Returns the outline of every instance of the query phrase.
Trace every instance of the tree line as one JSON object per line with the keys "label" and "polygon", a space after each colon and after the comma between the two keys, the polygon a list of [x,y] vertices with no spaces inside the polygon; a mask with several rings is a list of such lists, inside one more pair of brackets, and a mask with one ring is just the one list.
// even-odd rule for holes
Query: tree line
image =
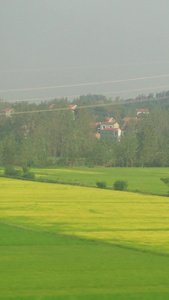
{"label": "tree line", "polygon": [[[138,123],[133,120],[129,121],[125,127],[124,134],[119,141],[113,138],[108,138],[100,141],[96,136],[96,127],[92,124],[98,121],[102,121],[108,116],[113,116],[116,121],[122,126],[124,116],[134,117],[136,108],[138,108],[138,103],[117,105],[111,106],[112,101],[101,95],[89,95],[79,97],[72,102],[79,107],[74,112],[70,109],[64,110],[55,110],[43,111],[48,109],[51,104],[55,104],[54,108],[68,108],[70,103],[67,99],[56,99],[50,102],[46,101],[38,104],[34,103],[22,102],[10,104],[3,101],[0,102],[0,108],[1,112],[5,107],[12,107],[15,112],[38,111],[43,110],[38,113],[18,114],[14,114],[9,117],[0,114],[0,163],[2,166],[13,165],[35,167],[54,167],[64,165],[79,165],[96,166],[119,167],[135,167],[145,166],[158,167],[162,166],[165,167],[169,166],[169,100],[154,103],[150,101],[142,103],[139,107],[149,108],[150,113],[146,116],[142,115]],[[107,105],[91,108],[79,108],[82,106],[102,103]]]}

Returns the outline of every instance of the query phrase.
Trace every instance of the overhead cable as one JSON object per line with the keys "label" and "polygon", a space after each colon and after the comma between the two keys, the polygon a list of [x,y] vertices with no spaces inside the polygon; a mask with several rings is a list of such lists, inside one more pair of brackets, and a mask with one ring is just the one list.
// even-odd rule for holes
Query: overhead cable
{"label": "overhead cable", "polygon": [[148,62],[135,62],[121,63],[105,64],[95,65],[77,66],[73,66],[55,67],[37,68],[19,69],[2,69],[1,68],[0,73],[17,73],[32,72],[36,72],[51,71],[70,70],[92,69],[103,68],[119,67],[128,66],[133,66],[148,65],[167,64],[169,64],[169,61],[150,61]]}
{"label": "overhead cable", "polygon": [[169,89],[169,85],[166,85],[162,86],[158,86],[146,88],[141,88],[125,90],[116,90],[109,92],[98,92],[90,94],[90,93],[82,95],[78,94],[79,95],[69,95],[59,96],[47,97],[31,98],[25,99],[27,98],[21,99],[16,99],[6,100],[6,102],[16,102],[31,101],[35,101],[33,102],[40,101],[44,101],[65,98],[76,98],[81,96],[94,95],[110,95],[119,93],[136,92],[149,91],[155,89]]}
{"label": "overhead cable", "polygon": [[64,85],[60,85],[41,87],[24,88],[12,89],[1,89],[0,91],[1,93],[10,92],[17,92],[30,91],[41,90],[54,89],[61,88],[76,87],[85,86],[98,85],[105,84],[118,83],[135,81],[151,79],[165,78],[169,77],[169,74],[164,74],[162,75],[158,75],[142,77],[134,78],[122,79],[106,81],[92,82],[84,83],[70,84]]}
{"label": "overhead cable", "polygon": [[[84,109],[89,108],[104,107],[117,105],[121,105],[133,103],[137,103],[151,101],[161,101],[166,99],[166,97],[160,98],[144,98],[136,100],[125,100],[115,101],[107,103],[97,104],[91,105],[77,106],[76,110],[77,109]],[[14,112],[10,115],[30,114],[40,113],[49,112],[61,111],[65,111],[67,110],[71,111],[71,108],[67,107],[63,107],[61,108],[57,108],[41,110],[30,111],[26,111]],[[5,114],[4,113],[0,113],[0,116],[5,116]]]}

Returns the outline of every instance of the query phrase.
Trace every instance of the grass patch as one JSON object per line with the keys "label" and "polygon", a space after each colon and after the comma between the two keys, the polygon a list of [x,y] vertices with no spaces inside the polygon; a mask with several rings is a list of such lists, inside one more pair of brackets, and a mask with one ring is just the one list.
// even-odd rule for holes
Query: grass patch
{"label": "grass patch", "polygon": [[49,169],[34,169],[35,174],[37,178],[41,176],[46,176],[46,178],[54,180],[57,179],[58,182],[62,183],[62,182],[79,185],[96,186],[96,181],[102,182],[102,181],[106,183],[107,188],[112,188],[115,181],[119,180],[123,180],[128,182],[128,190],[135,192],[149,193],[161,195],[167,195],[169,189],[161,182],[160,178],[165,177],[169,177],[169,168],[102,168],[98,168],[76,167],[71,168]]}
{"label": "grass patch", "polygon": [[[128,185],[127,190],[137,193],[149,194],[158,195],[168,196],[168,187],[163,184],[161,178],[169,177],[169,168],[109,168],[99,167],[95,168],[79,167],[66,167],[68,168],[50,169],[32,169],[36,181],[42,182],[55,183],[66,184],[80,186],[95,187],[97,186],[96,182],[104,182],[107,189],[112,189],[115,182],[120,180],[121,181],[127,181]],[[0,170],[0,176],[3,176],[3,170]],[[20,179],[25,179],[23,178],[17,178]]]}
{"label": "grass patch", "polygon": [[[13,227],[8,225],[0,224],[1,238],[3,235],[3,243],[1,240],[0,253],[1,276],[0,287],[1,293],[0,300],[51,300],[56,299],[65,300],[80,299],[84,300],[109,299],[168,299],[169,293],[168,278],[169,258],[148,253],[144,253],[137,251],[129,250],[108,245],[65,237],[55,236],[41,232],[33,232],[29,230]],[[12,238],[15,234],[15,240]]]}

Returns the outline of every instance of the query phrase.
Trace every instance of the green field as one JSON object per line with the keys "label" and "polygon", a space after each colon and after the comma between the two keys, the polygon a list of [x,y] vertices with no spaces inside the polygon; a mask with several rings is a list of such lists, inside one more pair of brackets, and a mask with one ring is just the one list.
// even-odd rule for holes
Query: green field
{"label": "green field", "polygon": [[102,181],[106,182],[108,188],[112,188],[115,181],[118,180],[127,180],[128,184],[128,191],[139,191],[145,193],[149,193],[161,195],[166,195],[169,189],[160,179],[164,177],[169,177],[169,168],[102,168],[72,167],[70,168],[48,169],[34,169],[36,176],[68,183],[75,184],[79,185],[80,184],[88,186],[96,186],[96,181]]}
{"label": "green field", "polygon": [[83,299],[96,300],[109,299],[146,299],[169,299],[169,285],[168,281],[169,269],[169,198],[160,196],[144,195],[133,193],[76,186],[33,182],[1,178],[0,223],[0,270],[1,274],[0,287],[0,300],[47,300],[58,299],[62,300]]}
{"label": "green field", "polygon": [[169,258],[164,256],[157,256],[152,254],[139,252],[107,245],[65,237],[54,236],[40,232],[35,232],[17,228],[10,226],[0,225],[0,229],[2,240],[0,248],[0,259],[1,273],[0,288],[1,294],[0,299],[6,300],[13,299],[17,300],[24,299],[36,300],[39,299],[47,300],[58,299],[62,300],[69,299],[104,299],[108,300],[115,299],[143,299],[147,300],[152,299],[168,299],[169,295],[168,277],[169,263]]}

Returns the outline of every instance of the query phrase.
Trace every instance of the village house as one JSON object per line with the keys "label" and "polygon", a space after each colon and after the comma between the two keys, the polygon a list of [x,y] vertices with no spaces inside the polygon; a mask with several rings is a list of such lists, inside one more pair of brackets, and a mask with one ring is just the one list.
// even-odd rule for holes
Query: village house
{"label": "village house", "polygon": [[[71,109],[72,111],[76,111],[74,110],[78,107],[77,106],[76,104],[71,104],[70,106],[69,104],[69,109]],[[49,109],[53,109],[54,108],[56,104],[51,104],[49,107]]]}
{"label": "village house", "polygon": [[119,128],[119,124],[116,122],[101,122],[100,126],[100,130],[115,128],[118,129]]}
{"label": "village house", "polygon": [[97,138],[102,139],[100,140],[107,138],[105,139],[115,138],[120,139],[121,133],[121,128],[120,130],[119,125],[113,118],[109,117],[111,118],[106,118],[107,120],[107,122],[98,122],[94,123],[97,129],[97,131],[95,135]]}
{"label": "village house", "polygon": [[76,108],[77,110],[77,105],[76,104],[72,104],[68,106],[70,107],[69,108],[73,111],[75,111]]}
{"label": "village house", "polygon": [[14,111],[13,108],[5,108],[7,109],[3,109],[2,112],[6,117],[11,117],[11,115]]}
{"label": "village house", "polygon": [[138,117],[136,117],[140,114],[148,114],[150,110],[146,109],[136,109],[137,116],[135,117],[127,117],[123,118],[124,123],[123,124],[120,128],[118,123],[115,121],[113,117],[106,117],[105,120],[107,121],[103,122],[96,122],[91,125],[94,125],[96,129],[96,131],[95,136],[99,139],[109,138],[116,137],[119,141],[121,137],[125,135],[126,130],[128,126],[126,125],[131,121],[133,121],[137,129],[137,123],[142,119]]}
{"label": "village house", "polygon": [[126,123],[132,120],[136,122],[139,121],[140,121],[140,119],[136,117],[126,117],[122,119],[124,120],[123,121]]}
{"label": "village house", "polygon": [[73,120],[75,120],[75,110],[77,109],[77,105],[76,104],[73,104],[69,105],[69,107],[73,114]]}
{"label": "village house", "polygon": [[107,122],[115,122],[114,118],[112,117],[107,117],[105,118]]}
{"label": "village house", "polygon": [[136,109],[137,116],[140,114],[149,114],[149,110],[148,109],[144,109],[140,108],[142,109]]}
{"label": "village house", "polygon": [[49,106],[49,109],[53,109],[55,105],[56,104],[53,104]]}
{"label": "village house", "polygon": [[100,132],[100,138],[101,140],[107,138],[105,139],[110,138],[115,138],[120,139],[121,135],[121,129],[119,128],[103,128],[105,129],[101,129]]}

